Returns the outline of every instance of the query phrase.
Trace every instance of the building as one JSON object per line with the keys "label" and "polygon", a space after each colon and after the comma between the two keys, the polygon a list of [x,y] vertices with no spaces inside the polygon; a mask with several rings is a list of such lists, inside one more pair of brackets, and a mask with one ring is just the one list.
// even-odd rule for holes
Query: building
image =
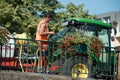
{"label": "building", "polygon": [[113,28],[111,31],[111,46],[113,47],[120,46],[120,11],[116,11],[114,12],[110,12],[97,15],[98,19],[99,20],[103,21],[103,22],[112,24]]}

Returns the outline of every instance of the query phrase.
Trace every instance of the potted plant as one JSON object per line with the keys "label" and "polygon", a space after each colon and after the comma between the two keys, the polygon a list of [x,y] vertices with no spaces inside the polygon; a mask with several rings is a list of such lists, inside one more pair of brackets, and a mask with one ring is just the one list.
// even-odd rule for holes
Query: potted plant
{"label": "potted plant", "polygon": [[98,37],[94,36],[88,36],[84,34],[82,32],[80,33],[73,33],[65,36],[65,38],[59,42],[64,42],[64,44],[59,45],[59,47],[66,48],[66,52],[69,53],[71,54],[69,55],[76,55],[78,53],[87,53],[90,58],[92,53],[93,54],[98,55],[99,52],[100,54],[100,51],[104,45],[102,41],[102,39],[101,41]]}

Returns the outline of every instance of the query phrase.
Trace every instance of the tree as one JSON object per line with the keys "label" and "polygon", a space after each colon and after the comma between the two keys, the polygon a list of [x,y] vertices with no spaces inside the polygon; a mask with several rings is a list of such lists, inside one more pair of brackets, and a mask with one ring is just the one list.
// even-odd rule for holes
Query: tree
{"label": "tree", "polygon": [[34,37],[35,35],[36,29],[40,19],[41,19],[43,14],[46,12],[51,12],[54,16],[55,18],[55,13],[56,15],[55,10],[56,10],[62,7],[62,5],[56,0],[34,0],[36,1],[30,0],[1,0],[0,3],[0,25],[5,27],[8,28],[9,31],[12,32],[20,33],[25,32],[30,34],[27,35],[32,36]]}
{"label": "tree", "polygon": [[55,17],[54,22],[57,24],[51,25],[54,27],[52,27],[54,31],[58,32],[60,30],[64,27],[61,26],[63,20],[65,20],[69,18],[75,17],[86,18],[96,18],[96,16],[94,15],[89,15],[88,11],[89,12],[88,10],[84,10],[84,4],[81,4],[77,6],[72,3],[70,3],[68,4],[64,7],[63,6],[63,10],[60,11],[62,12],[57,12]]}
{"label": "tree", "polygon": [[[37,19],[35,15],[32,15],[32,11],[31,13],[27,8],[24,8],[27,6],[21,4],[25,4],[23,3],[15,2],[15,4],[13,0],[9,0],[6,2],[5,0],[1,0],[0,3],[0,25],[5,27],[8,28],[9,31],[12,32],[22,33],[23,32],[30,33],[30,30],[29,29],[34,26],[34,27],[38,25],[36,25],[37,23]],[[17,0],[19,1],[21,0]]]}
{"label": "tree", "polygon": [[77,6],[72,3],[68,3],[70,4],[67,4],[65,13],[66,13],[65,17],[66,16],[65,18],[75,17],[86,18],[95,18],[95,16],[93,15],[89,15],[88,11],[89,12],[88,10],[84,10],[84,4],[81,4]]}
{"label": "tree", "polygon": [[[47,13],[52,13],[53,17],[53,21],[51,21],[50,25],[49,23],[50,27],[51,25],[50,30],[57,32],[62,29],[61,22],[62,24],[62,20],[63,20],[70,17],[85,17],[94,18],[94,16],[92,16],[88,15],[88,10],[83,11],[84,5],[82,4],[77,6],[73,5],[75,4],[69,3],[66,7],[61,4],[58,0],[0,0],[0,25],[6,27],[11,33],[15,32],[17,33],[21,33],[26,32],[28,36],[32,37],[33,38],[35,37],[36,29],[39,22],[43,16],[44,13],[49,12]],[[64,10],[64,11],[61,10],[65,9]]]}

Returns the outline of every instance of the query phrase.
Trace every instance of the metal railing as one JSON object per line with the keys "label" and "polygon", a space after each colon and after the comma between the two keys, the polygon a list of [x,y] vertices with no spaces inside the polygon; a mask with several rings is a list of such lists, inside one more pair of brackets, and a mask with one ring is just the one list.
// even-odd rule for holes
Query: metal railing
{"label": "metal railing", "polygon": [[[80,49],[75,47],[74,46],[74,50],[69,50],[63,45],[64,44],[59,42],[45,41],[41,41],[40,48],[38,48],[37,42],[39,41],[28,39],[13,39],[15,40],[14,43],[9,43],[0,44],[0,69],[3,70],[10,70],[26,72],[42,73],[51,74],[64,75],[76,77],[85,77],[89,76],[94,77],[112,77],[112,78],[116,77],[117,73],[117,54],[115,50],[112,50],[115,48],[106,47],[101,50],[101,54],[92,54],[91,56],[92,60],[92,64],[89,64],[89,57],[86,51],[87,50],[81,51],[83,50],[77,50],[79,52],[75,52],[75,48],[78,49]],[[42,51],[42,43],[43,43],[46,42],[48,43],[48,47],[47,51]],[[82,47],[82,49],[84,48],[85,49],[85,47]]]}

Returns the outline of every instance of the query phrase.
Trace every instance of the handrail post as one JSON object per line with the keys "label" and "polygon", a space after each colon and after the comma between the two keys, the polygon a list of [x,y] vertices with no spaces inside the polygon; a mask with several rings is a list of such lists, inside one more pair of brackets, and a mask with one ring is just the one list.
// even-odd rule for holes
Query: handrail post
{"label": "handrail post", "polygon": [[118,62],[117,60],[118,64],[117,68],[118,72],[117,70],[118,73],[117,76],[118,80],[120,79],[120,53],[118,53],[118,60],[117,58]]}
{"label": "handrail post", "polygon": [[117,80],[119,80],[120,78],[120,46],[116,46],[118,47],[115,47],[115,51],[117,52],[117,67],[116,65],[117,69],[117,73],[116,77],[117,75]]}
{"label": "handrail post", "polygon": [[2,43],[0,43],[0,72],[2,69]]}

